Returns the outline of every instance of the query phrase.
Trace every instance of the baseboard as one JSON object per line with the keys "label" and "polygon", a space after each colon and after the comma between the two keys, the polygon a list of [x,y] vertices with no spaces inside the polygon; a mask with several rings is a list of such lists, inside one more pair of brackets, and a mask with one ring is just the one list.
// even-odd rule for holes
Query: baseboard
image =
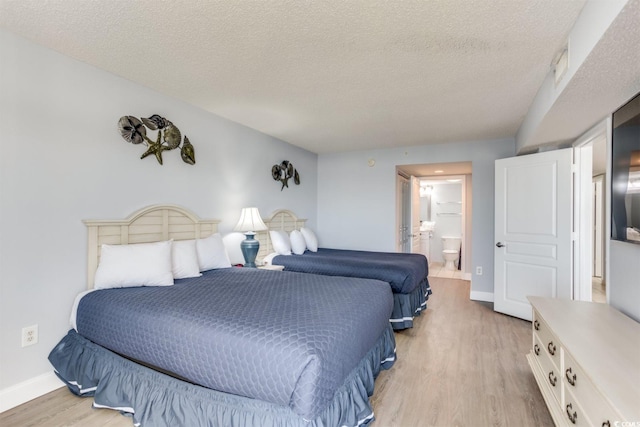
{"label": "baseboard", "polygon": [[494,302],[494,294],[493,292],[489,292],[475,291],[472,290],[470,293],[470,299],[475,301]]}
{"label": "baseboard", "polygon": [[20,405],[64,386],[64,384],[53,372],[49,372],[22,382],[10,387],[0,390],[0,413]]}

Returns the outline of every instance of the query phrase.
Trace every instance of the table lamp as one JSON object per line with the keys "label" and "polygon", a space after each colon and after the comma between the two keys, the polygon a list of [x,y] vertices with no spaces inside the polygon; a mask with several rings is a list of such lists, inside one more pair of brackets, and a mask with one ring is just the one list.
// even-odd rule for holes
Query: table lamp
{"label": "table lamp", "polygon": [[254,238],[256,231],[260,231],[267,230],[267,226],[263,222],[257,207],[250,207],[248,208],[243,208],[238,222],[234,229],[234,231],[244,232],[246,239],[241,242],[241,248],[245,261],[244,267],[256,268],[255,260],[260,246],[259,241]]}

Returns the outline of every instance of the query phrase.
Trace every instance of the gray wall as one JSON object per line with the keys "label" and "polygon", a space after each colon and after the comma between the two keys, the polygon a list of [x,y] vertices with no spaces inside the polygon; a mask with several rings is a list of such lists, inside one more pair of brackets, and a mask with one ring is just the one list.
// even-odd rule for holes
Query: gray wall
{"label": "gray wall", "polygon": [[[237,221],[242,207],[256,205],[264,216],[279,208],[290,208],[316,227],[317,179],[317,156],[311,153],[43,48],[0,30],[0,260],[0,390],[51,371],[47,358],[48,352],[69,328],[69,314],[75,295],[86,288],[86,229],[80,220],[88,218],[122,218],[145,205],[172,202],[186,207],[202,217],[222,219],[221,232],[229,231]],[[127,143],[120,136],[116,125],[121,115],[147,116],[157,113],[173,121],[195,146],[197,163],[194,167],[183,163],[177,151],[165,153],[163,167],[153,157],[139,160],[144,148]],[[292,162],[301,175],[301,185],[280,191],[280,184],[271,179],[271,166],[286,159]],[[21,327],[39,324],[39,344],[21,349]]]}
{"label": "gray wall", "polygon": [[609,257],[609,302],[612,306],[640,322],[640,245],[612,240],[611,239],[609,248],[610,250]]}
{"label": "gray wall", "polygon": [[[396,165],[472,161],[472,201],[473,205],[472,220],[471,266],[483,266],[483,276],[472,275],[472,292],[493,293],[494,269],[494,163],[496,159],[515,156],[515,143],[513,139],[505,140],[467,142],[394,149],[357,151],[344,153],[322,154],[318,156],[318,220],[320,245],[327,247],[389,251],[395,251],[396,209],[396,192],[395,183]],[[372,168],[368,164],[368,159],[375,159],[375,164]]]}

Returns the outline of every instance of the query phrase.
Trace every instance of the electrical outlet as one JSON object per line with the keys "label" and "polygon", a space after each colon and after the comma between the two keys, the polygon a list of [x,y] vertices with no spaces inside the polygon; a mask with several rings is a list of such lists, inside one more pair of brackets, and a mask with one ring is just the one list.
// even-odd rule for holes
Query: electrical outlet
{"label": "electrical outlet", "polygon": [[483,270],[481,266],[477,266],[476,269],[476,275],[481,276],[483,274]]}
{"label": "electrical outlet", "polygon": [[24,347],[36,344],[38,341],[38,324],[22,328],[22,347]]}

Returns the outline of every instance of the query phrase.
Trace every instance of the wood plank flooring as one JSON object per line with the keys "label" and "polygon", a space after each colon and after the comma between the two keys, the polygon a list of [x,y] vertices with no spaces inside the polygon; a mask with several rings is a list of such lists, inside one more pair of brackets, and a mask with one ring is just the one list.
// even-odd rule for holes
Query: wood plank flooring
{"label": "wood plank flooring", "polygon": [[[376,381],[375,392],[372,398],[376,419],[373,427],[450,426],[488,427],[493,426],[554,426],[525,358],[531,344],[531,323],[492,312],[492,304],[469,301],[469,282],[455,279],[429,278],[434,292],[429,302],[429,309],[415,320],[415,328],[396,333],[398,360],[391,370],[382,372]],[[91,408],[91,399],[76,397],[63,388],[0,414],[0,426],[79,426],[132,427],[132,420],[115,411]]]}
{"label": "wood plank flooring", "polygon": [[433,294],[428,303],[428,310],[414,321],[414,328],[396,333],[398,360],[391,370],[382,372],[376,381],[376,388],[372,400],[376,417],[375,425],[387,427],[432,426],[554,426],[525,357],[531,345],[531,326],[530,322],[495,313],[491,303],[469,301],[469,281],[430,277]]}

